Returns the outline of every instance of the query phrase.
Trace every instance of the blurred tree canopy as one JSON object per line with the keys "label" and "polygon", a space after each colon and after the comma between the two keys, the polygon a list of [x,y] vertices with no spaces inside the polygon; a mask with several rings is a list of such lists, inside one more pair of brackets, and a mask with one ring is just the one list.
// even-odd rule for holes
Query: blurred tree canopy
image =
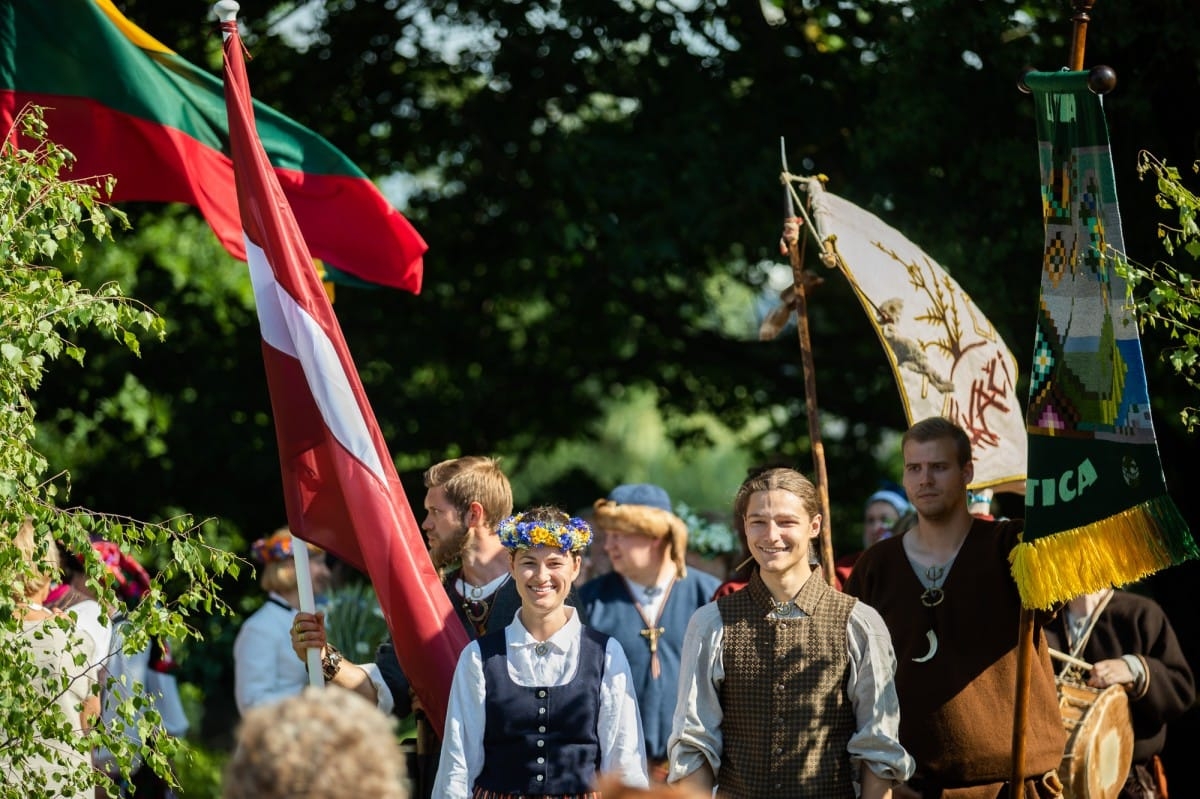
{"label": "blurred tree canopy", "polygon": [[[699,452],[712,443],[707,419],[752,432],[742,442],[754,458],[783,458],[811,472],[802,378],[794,334],[766,344],[754,340],[753,298],[767,282],[765,263],[783,263],[777,248],[782,214],[778,141],[786,136],[791,172],[828,174],[830,190],[879,214],[938,259],[984,310],[1027,370],[1041,262],[1040,189],[1031,101],[1016,88],[1022,70],[1064,67],[1072,34],[1070,2],[938,0],[736,0],[657,2],[650,0],[322,0],[288,3],[242,0],[254,96],[324,134],[385,185],[430,245],[421,295],[340,288],[335,307],[397,465],[419,506],[421,470],[435,460],[464,453],[503,454],[523,497],[522,466],[562,442],[595,443],[612,403],[649,390],[681,452]],[[145,206],[132,210],[137,230],[118,252],[98,252],[90,265],[163,313],[171,335],[134,366],[117,352],[44,388],[42,402],[66,409],[52,432],[74,476],[76,500],[102,507],[116,503],[145,518],[176,508],[221,519],[248,539],[274,528],[282,517],[274,439],[244,267],[229,259],[191,212]],[[1105,100],[1130,254],[1157,253],[1153,189],[1136,182],[1136,152],[1147,148],[1173,163],[1191,163],[1200,154],[1199,23],[1192,0],[1134,4],[1100,1],[1091,14],[1085,63],[1112,65],[1120,82]],[[882,475],[878,448],[906,420],[883,351],[844,280],[832,272],[809,299],[819,406],[833,422],[825,442],[831,495],[849,520]],[[195,63],[217,68],[220,43],[207,2],[117,2],[136,23]],[[1152,331],[1143,340],[1168,484],[1178,488],[1191,447],[1177,421],[1181,387],[1163,378]],[[594,480],[601,471],[537,485],[537,499],[580,508],[608,489]],[[1197,520],[1196,499],[1179,493],[1184,514]],[[744,474],[725,475],[730,494]]]}
{"label": "blurred tree canopy", "polygon": [[[484,2],[329,0],[303,3],[242,2],[254,95],[314,128],[399,192],[402,207],[430,243],[422,295],[343,289],[337,311],[401,471],[413,477],[431,461],[460,452],[502,452],[512,468],[560,440],[587,437],[587,425],[633,387],[652,387],[678,443],[704,447],[706,427],[687,421],[701,411],[738,430],[767,409],[776,411],[750,448],[809,466],[797,343],[788,335],[768,344],[733,335],[719,302],[736,286],[762,286],[781,222],[777,139],[787,137],[792,171],[829,174],[830,189],[882,215],[945,265],[988,314],[1021,362],[1029,352],[1041,246],[1038,176],[1029,100],[1015,88],[1023,68],[1054,69],[1067,63],[1072,32],[1070,3],[852,2]],[[163,439],[176,486],[154,487],[151,502],[177,491],[225,494],[223,517],[257,495],[262,513],[238,517],[259,530],[274,525],[272,429],[258,365],[246,352],[256,336],[239,269],[208,245],[201,229],[187,240],[192,256],[143,241],[141,262],[129,268],[146,290],[176,293],[186,272],[187,321],[164,306],[165,316],[186,327],[164,359],[198,366],[148,390],[168,407],[174,433]],[[1183,0],[1144,6],[1101,2],[1092,12],[1085,63],[1113,65],[1120,79],[1107,104],[1130,253],[1157,249],[1152,194],[1136,181],[1136,152],[1145,147],[1183,164],[1196,157],[1200,112],[1185,96],[1196,88],[1195,16]],[[833,274],[810,301],[820,409],[847,422],[847,433],[829,451],[832,494],[854,502],[875,483],[872,455],[882,431],[905,426],[885,359],[843,280]],[[216,66],[220,49],[206,2],[163,4],[129,0],[122,5],[133,20],[195,62]],[[242,475],[231,482],[196,463],[197,450],[169,444],[199,434],[212,449],[231,424],[233,449],[215,455]],[[1151,393],[1162,408],[1172,404],[1170,385]],[[161,239],[183,241],[168,227]]]}

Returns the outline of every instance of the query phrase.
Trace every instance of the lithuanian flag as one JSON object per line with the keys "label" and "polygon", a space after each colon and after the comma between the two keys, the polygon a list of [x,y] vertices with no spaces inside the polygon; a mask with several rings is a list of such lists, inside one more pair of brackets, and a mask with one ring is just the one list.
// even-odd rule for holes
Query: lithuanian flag
{"label": "lithuanian flag", "polygon": [[[228,251],[243,261],[246,257],[230,150],[222,80],[186,61],[125,18],[109,0],[3,0],[0,11],[0,134],[9,134],[14,117],[28,104],[44,105],[50,139],[75,154],[77,163],[68,178],[81,179],[110,174],[117,179],[111,201],[183,202],[198,208]],[[323,137],[261,103],[254,102],[258,132],[312,254],[327,265],[327,278],[339,283],[360,281],[417,292],[420,288],[425,241],[359,168]]]}

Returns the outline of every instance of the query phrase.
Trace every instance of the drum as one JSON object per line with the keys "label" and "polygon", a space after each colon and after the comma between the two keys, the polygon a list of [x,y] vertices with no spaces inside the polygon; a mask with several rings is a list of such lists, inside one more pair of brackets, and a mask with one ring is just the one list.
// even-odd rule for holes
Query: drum
{"label": "drum", "polygon": [[1060,714],[1069,739],[1058,771],[1064,786],[1064,799],[1117,799],[1131,766],[1133,751],[1133,734],[1127,694],[1121,686],[1111,686],[1103,690],[1065,681],[1058,681]]}

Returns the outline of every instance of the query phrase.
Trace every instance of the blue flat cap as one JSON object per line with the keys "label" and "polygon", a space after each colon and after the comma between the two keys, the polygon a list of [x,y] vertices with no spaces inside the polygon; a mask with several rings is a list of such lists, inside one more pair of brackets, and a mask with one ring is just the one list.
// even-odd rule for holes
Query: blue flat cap
{"label": "blue flat cap", "polygon": [[619,485],[610,492],[608,499],[621,505],[642,505],[654,507],[673,513],[669,496],[665,489],[655,484],[641,483],[643,484],[627,484]]}

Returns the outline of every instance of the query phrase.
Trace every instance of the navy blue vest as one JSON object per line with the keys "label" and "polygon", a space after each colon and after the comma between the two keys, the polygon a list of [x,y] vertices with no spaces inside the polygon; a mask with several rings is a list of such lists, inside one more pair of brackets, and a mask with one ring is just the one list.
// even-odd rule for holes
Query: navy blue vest
{"label": "navy blue vest", "polygon": [[474,786],[481,789],[519,795],[567,795],[589,792],[600,767],[600,750],[597,726],[608,636],[584,626],[581,637],[579,664],[575,677],[565,685],[549,687],[523,687],[513,682],[508,672],[505,634],[503,629],[479,638],[486,690],[484,744],[484,764]]}

